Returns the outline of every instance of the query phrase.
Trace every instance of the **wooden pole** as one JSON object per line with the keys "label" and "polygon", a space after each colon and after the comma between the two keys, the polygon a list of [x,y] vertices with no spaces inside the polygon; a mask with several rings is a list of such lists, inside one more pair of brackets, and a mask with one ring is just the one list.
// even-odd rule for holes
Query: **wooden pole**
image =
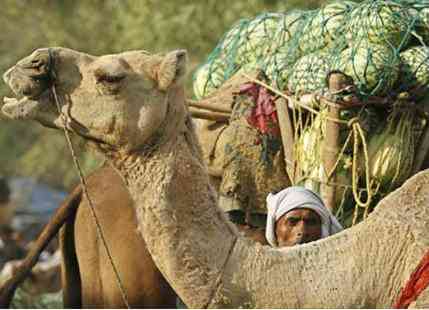
{"label": "wooden pole", "polygon": [[424,162],[428,154],[429,150],[429,124],[426,124],[424,131],[421,136],[416,147],[416,152],[417,150],[414,160],[413,167],[411,176],[415,174],[421,170]]}
{"label": "wooden pole", "polygon": [[289,110],[287,104],[287,100],[283,98],[279,98],[275,103],[278,118],[281,137],[282,141],[285,160],[286,167],[286,171],[292,184],[295,184],[296,170],[295,172],[296,164],[294,154],[294,134],[290,115],[289,114]]}
{"label": "wooden pole", "polygon": [[[326,124],[326,135],[322,151],[322,160],[324,169],[326,173],[332,170],[335,164],[340,151],[340,143],[339,139],[340,125],[338,122],[330,121],[328,120]],[[334,172],[329,179],[324,180],[325,182],[321,184],[321,196],[327,208],[333,210],[335,206],[336,186],[327,184],[336,182],[336,173]],[[333,72],[328,77],[329,94],[335,94],[351,84],[350,80],[347,76],[340,72]],[[328,113],[328,117],[335,119],[340,119],[340,110],[338,106],[332,105],[327,105]]]}
{"label": "wooden pole", "polygon": [[187,100],[187,102],[188,106],[200,109],[207,110],[215,112],[225,113],[230,114],[232,111],[232,109],[229,109],[225,107],[216,106],[209,104],[197,101],[191,100]]}
{"label": "wooden pole", "polygon": [[189,112],[192,117],[196,118],[209,120],[221,122],[228,122],[230,117],[230,114],[218,112],[209,111],[200,109],[192,108],[194,107],[189,107]]}

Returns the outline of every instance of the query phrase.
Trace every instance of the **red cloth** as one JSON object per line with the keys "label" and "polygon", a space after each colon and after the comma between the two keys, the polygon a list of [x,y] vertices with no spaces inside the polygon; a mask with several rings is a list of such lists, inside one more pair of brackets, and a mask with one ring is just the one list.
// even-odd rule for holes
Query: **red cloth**
{"label": "red cloth", "polygon": [[416,269],[411,275],[405,287],[401,291],[400,296],[392,308],[399,309],[403,309],[408,308],[409,305],[417,299],[420,293],[424,291],[429,284],[429,249],[422,259],[420,263]]}
{"label": "red cloth", "polygon": [[271,134],[275,136],[278,136],[280,132],[279,129],[276,109],[275,108],[275,99],[274,95],[269,92],[266,88],[259,85],[255,83],[250,83],[243,84],[240,90],[239,94],[245,94],[251,97],[254,103],[251,113],[247,118],[248,123],[252,126],[256,128],[263,134]]}

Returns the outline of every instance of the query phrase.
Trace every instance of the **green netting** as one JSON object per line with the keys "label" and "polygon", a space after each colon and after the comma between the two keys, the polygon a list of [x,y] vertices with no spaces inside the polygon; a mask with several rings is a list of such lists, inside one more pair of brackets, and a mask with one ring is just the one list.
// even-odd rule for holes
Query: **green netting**
{"label": "green netting", "polygon": [[292,11],[292,12],[285,14],[281,20],[274,35],[273,40],[267,51],[266,58],[262,59],[262,66],[264,69],[266,74],[273,82],[278,89],[283,89],[285,85],[292,66],[304,53],[300,49],[297,43],[299,37],[309,18],[309,14],[307,12],[297,11]]}
{"label": "green netting", "polygon": [[[306,93],[316,93],[329,96],[326,80],[329,72],[339,70],[351,77],[356,87],[356,94],[364,105],[341,111],[340,143],[341,149],[335,169],[337,187],[336,208],[341,221],[347,226],[365,217],[381,198],[398,186],[409,176],[417,142],[426,123],[415,111],[415,107],[425,104],[429,91],[429,2],[416,0],[367,0],[362,2],[336,1],[314,10],[260,15],[253,19],[239,22],[223,38],[194,76],[195,97],[200,98],[207,96],[233,74],[239,70],[261,69],[272,86],[297,98]],[[295,106],[292,111],[296,145],[294,151],[298,164],[298,183],[319,192],[322,184],[327,184],[329,172],[323,166],[323,147],[326,123],[330,121],[326,116],[325,106],[318,101],[312,112]],[[335,94],[334,98],[341,99],[350,93]],[[346,124],[353,119],[358,126]],[[402,98],[410,98],[406,103]]]}
{"label": "green netting", "polygon": [[356,6],[356,3],[348,1],[342,1],[340,2],[335,2],[327,5],[319,10],[315,11],[304,28],[302,34],[299,38],[299,48],[306,53],[321,49],[327,47],[335,47],[343,44],[341,37],[343,37],[345,32],[349,15]]}
{"label": "green netting", "polygon": [[[326,88],[326,76],[330,71],[331,63],[330,54],[323,51],[319,51],[300,58],[291,69],[289,77],[287,79],[288,83],[287,88],[290,92],[298,94],[305,93],[309,93]],[[277,84],[282,88],[285,86],[278,82]]]}
{"label": "green netting", "polygon": [[366,1],[353,10],[350,15],[350,22],[347,27],[346,35],[351,44],[355,42],[357,38],[364,38],[371,43],[378,44],[385,44],[397,49],[406,44],[410,38],[411,30],[415,25],[415,21],[406,3],[402,3],[399,1]]}
{"label": "green netting", "polygon": [[205,63],[198,67],[194,74],[193,81],[194,96],[199,99],[207,96],[217,89],[242,66],[236,61],[237,50],[239,46],[239,42],[241,38],[241,34],[247,27],[249,23],[249,20],[243,19],[236,23],[223,37],[213,52],[209,55],[208,59]]}
{"label": "green netting", "polygon": [[429,87],[429,48],[425,46],[416,46],[408,49],[400,54],[402,66],[401,71],[402,72],[400,82],[400,86],[403,91],[408,91],[414,95],[418,98],[423,97],[428,95]]}
{"label": "green netting", "polygon": [[333,69],[339,70],[352,77],[361,94],[366,96],[371,95],[382,95],[391,90],[398,78],[399,66],[399,58],[394,49],[390,48],[386,45],[370,43],[364,39],[356,44],[346,49],[339,54],[331,67]]}
{"label": "green netting", "polygon": [[236,63],[241,64],[257,63],[260,58],[265,56],[267,45],[273,40],[273,36],[280,20],[282,18],[282,14],[277,13],[273,14],[265,14],[261,15],[249,22],[240,34],[240,38],[238,42],[236,55],[235,57]]}
{"label": "green netting", "polygon": [[[329,61],[329,71],[340,69],[353,77],[363,98],[376,95],[383,95],[388,91],[392,91],[397,78],[401,61],[399,54],[411,46],[424,46],[429,37],[429,7],[425,1],[380,1],[368,0],[358,4],[350,1],[339,1],[331,3],[317,10],[307,11],[293,11],[285,13],[266,13],[258,16],[251,20],[241,20],[226,33],[205,63],[196,72],[194,76],[195,97],[202,98],[210,94],[242,67],[250,64],[254,67],[261,67],[276,87],[287,90],[289,76],[293,76],[292,85],[297,84],[294,66],[298,61],[305,66],[317,67],[321,61],[315,57],[301,60],[301,58],[314,53],[324,53],[323,67]],[[298,84],[311,84],[319,79],[320,71],[314,69],[314,74],[306,74]],[[324,89],[321,83],[307,87],[310,91]],[[302,91],[303,87],[298,87],[297,91]]]}
{"label": "green netting", "polygon": [[[418,11],[417,12],[418,16],[416,18],[416,25],[417,33],[419,33],[424,44],[428,45],[429,43],[429,8],[423,8]],[[410,10],[411,14],[416,14],[416,10]]]}

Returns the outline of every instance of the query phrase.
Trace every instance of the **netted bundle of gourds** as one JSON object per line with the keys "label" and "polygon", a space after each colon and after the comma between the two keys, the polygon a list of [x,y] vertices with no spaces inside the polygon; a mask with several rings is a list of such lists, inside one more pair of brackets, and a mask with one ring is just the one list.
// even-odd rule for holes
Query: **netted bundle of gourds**
{"label": "netted bundle of gourds", "polygon": [[[353,77],[362,96],[385,95],[387,91],[395,91],[401,70],[413,74],[410,70],[418,68],[419,79],[423,78],[424,69],[420,68],[428,53],[426,46],[429,41],[429,5],[425,1],[375,0],[368,0],[363,2],[339,1],[329,4],[317,10],[307,11],[293,11],[286,13],[265,13],[253,19],[240,20],[223,37],[206,62],[197,69],[194,76],[194,86],[195,96],[199,99],[209,95],[238,70],[258,67],[264,70],[268,77],[274,81],[279,88],[296,93],[323,89],[323,75],[326,70],[331,71],[337,69]],[[317,84],[309,89],[302,88],[304,84]],[[401,83],[401,92],[407,86]],[[305,74],[295,72],[305,70]],[[411,83],[408,87],[416,86]]]}
{"label": "netted bundle of gourds", "polygon": [[[414,153],[426,121],[420,111],[429,94],[429,2],[421,0],[367,0],[362,2],[338,1],[328,4],[316,10],[269,14],[263,14],[251,20],[241,20],[223,38],[204,64],[194,74],[194,92],[196,99],[208,96],[236,72],[258,69],[264,72],[272,87],[298,100],[307,93],[330,97],[327,80],[328,73],[339,71],[353,79],[354,93],[361,104],[348,110],[342,110],[338,121],[343,124],[340,136],[341,151],[334,171],[325,171],[321,146],[324,142],[326,123],[330,121],[324,104],[317,101],[311,110],[292,107],[295,138],[294,150],[299,167],[298,183],[318,191],[322,183],[328,179],[330,173],[335,173],[342,189],[337,200],[338,215],[343,216],[343,222],[348,221],[352,212],[355,222],[361,211],[366,215],[378,200],[402,184],[412,173]],[[352,120],[359,128],[349,124]],[[358,208],[364,204],[364,211]]]}

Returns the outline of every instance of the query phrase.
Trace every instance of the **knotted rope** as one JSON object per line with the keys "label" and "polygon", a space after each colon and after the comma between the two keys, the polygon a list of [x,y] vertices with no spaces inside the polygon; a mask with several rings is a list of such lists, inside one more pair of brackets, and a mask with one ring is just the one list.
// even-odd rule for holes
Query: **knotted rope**
{"label": "knotted rope", "polygon": [[[352,172],[352,192],[357,206],[365,209],[365,214],[367,214],[368,209],[376,192],[372,193],[371,185],[368,148],[367,142],[362,128],[359,122],[359,118],[355,117],[347,121],[330,117],[304,104],[273,87],[257,79],[251,77],[245,74],[242,74],[251,81],[260,85],[268,89],[275,94],[286,99],[299,107],[304,109],[315,115],[322,115],[326,120],[335,122],[350,128],[350,131],[342,148],[338,155],[336,162],[327,175],[329,179],[335,171],[353,135],[353,149]],[[366,188],[364,189],[367,193],[366,201],[362,201],[359,193],[358,192],[359,188],[358,183],[358,171],[359,165],[357,160],[358,156],[357,156],[359,148],[359,140],[362,145],[364,157],[365,178]],[[353,223],[355,223],[357,218],[357,209],[356,207]],[[314,98],[314,100],[320,100],[320,98]]]}

